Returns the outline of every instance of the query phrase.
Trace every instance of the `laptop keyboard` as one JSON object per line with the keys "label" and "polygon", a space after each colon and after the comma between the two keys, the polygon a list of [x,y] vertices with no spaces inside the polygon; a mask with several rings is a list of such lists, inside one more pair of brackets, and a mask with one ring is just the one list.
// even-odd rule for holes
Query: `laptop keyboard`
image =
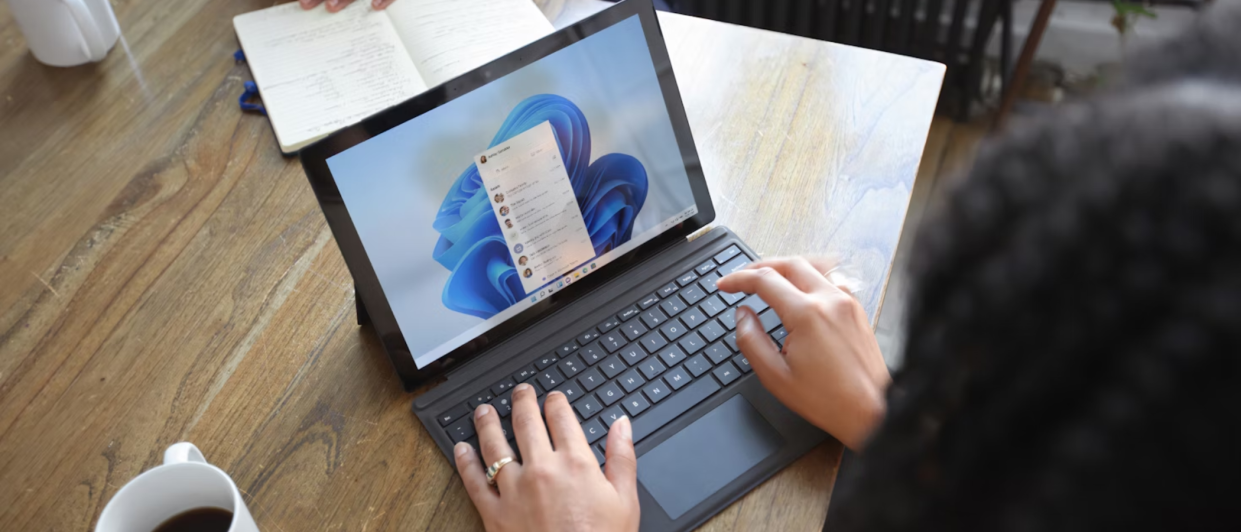
{"label": "laptop keyboard", "polygon": [[534,386],[541,409],[548,391],[561,391],[571,403],[600,465],[604,464],[604,438],[610,425],[626,414],[631,419],[635,444],[751,371],[748,360],[739,352],[736,341],[734,312],[738,306],[750,306],[758,315],[766,331],[782,347],[786,334],[777,316],[758,295],[719,293],[715,282],[724,275],[739,270],[752,260],[735,244],[695,268],[672,277],[658,290],[626,305],[619,305],[615,314],[560,344],[554,351],[536,357],[512,375],[471,395],[467,401],[436,416],[440,425],[454,443],[466,440],[478,448],[472,413],[476,407],[487,402],[500,414],[502,427],[510,442],[514,437],[511,427],[512,389],[524,381]]}

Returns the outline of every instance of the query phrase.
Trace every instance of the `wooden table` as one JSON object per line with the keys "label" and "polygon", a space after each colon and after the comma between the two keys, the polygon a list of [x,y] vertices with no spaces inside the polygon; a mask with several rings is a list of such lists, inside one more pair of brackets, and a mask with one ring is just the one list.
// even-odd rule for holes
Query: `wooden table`
{"label": "wooden table", "polygon": [[[230,58],[237,46],[230,17],[268,3],[236,0],[154,1],[114,0],[125,38],[99,65],[67,69],[43,67],[29,55],[4,3],[0,7],[0,174],[0,522],[5,530],[90,531],[104,505],[128,479],[160,463],[163,448],[179,440],[193,441],[240,485],[260,526],[267,532],[478,529],[481,525],[454,471],[409,411],[412,396],[402,392],[376,340],[355,325],[354,296],[347,271],[297,160],[281,158],[265,118],[239,112],[235,100],[250,72]],[[875,318],[942,79],[943,67],[928,62],[678,16],[663,16],[662,22],[720,219],[758,250],[770,254],[835,252],[861,267],[869,286],[860,296]],[[818,530],[825,516],[841,448],[833,442],[813,451],[707,523],[706,530]]]}

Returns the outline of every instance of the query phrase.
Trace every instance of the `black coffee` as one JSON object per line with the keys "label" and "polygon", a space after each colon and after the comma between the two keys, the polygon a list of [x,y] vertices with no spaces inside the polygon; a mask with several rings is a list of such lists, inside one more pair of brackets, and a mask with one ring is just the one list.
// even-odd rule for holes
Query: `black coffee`
{"label": "black coffee", "polygon": [[176,515],[163,522],[152,532],[227,532],[230,527],[233,515],[230,511],[218,508],[204,507],[189,510]]}

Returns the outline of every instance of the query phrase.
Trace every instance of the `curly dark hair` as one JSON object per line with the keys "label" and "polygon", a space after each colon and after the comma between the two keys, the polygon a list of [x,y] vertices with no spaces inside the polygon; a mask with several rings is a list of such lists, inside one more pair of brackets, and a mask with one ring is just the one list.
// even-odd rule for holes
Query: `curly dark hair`
{"label": "curly dark hair", "polygon": [[861,456],[848,468],[831,505],[829,530],[1025,531],[1239,529],[1237,493],[1241,467],[1241,88],[1240,10],[1217,10],[1198,26],[1231,30],[1179,38],[1145,58],[1155,63],[1133,70],[1125,85],[1093,100],[1069,104],[984,145],[968,178],[957,186],[915,243],[905,367],[895,375],[887,417]]}

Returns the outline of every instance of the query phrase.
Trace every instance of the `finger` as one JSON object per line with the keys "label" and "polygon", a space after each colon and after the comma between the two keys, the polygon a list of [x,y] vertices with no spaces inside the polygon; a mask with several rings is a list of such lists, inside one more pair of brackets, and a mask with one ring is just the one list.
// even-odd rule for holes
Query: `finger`
{"label": "finger", "polygon": [[[514,458],[515,454],[509,445],[500,423],[500,419],[495,409],[487,404],[482,404],[476,409],[474,422],[484,465],[489,466],[504,458]],[[515,475],[514,470],[519,464],[508,464],[497,477],[497,482],[502,482],[506,479],[512,479]]]}
{"label": "finger", "polygon": [[636,481],[637,462],[632,437],[632,428],[629,418],[625,416],[613,423],[608,436],[606,453],[605,476],[623,498],[631,503],[632,507],[637,508],[638,504]]}
{"label": "finger", "polygon": [[753,310],[743,306],[736,310],[736,339],[738,347],[745,356],[760,379],[769,389],[783,387],[779,385],[791,378],[791,370],[779,348],[767,334]]}
{"label": "finger", "polygon": [[299,3],[303,9],[309,10],[314,8],[321,4],[325,0],[299,0]]}
{"label": "finger", "polygon": [[796,287],[773,268],[766,267],[756,269],[743,269],[721,278],[717,283],[718,289],[731,293],[742,292],[759,295],[787,323],[790,318],[800,315],[811,300],[806,293]]}
{"label": "finger", "polygon": [[544,406],[544,412],[553,441],[553,446],[557,452],[566,452],[572,454],[591,454],[583,431],[578,423],[572,408],[564,394],[558,391],[548,393]]}
{"label": "finger", "polygon": [[457,468],[467,492],[483,518],[484,522],[494,522],[495,513],[498,509],[499,496],[487,483],[484,470],[475,451],[468,443],[460,442],[454,448]]}
{"label": "finger", "polygon": [[341,11],[346,7],[354,1],[352,0],[327,0],[327,11],[331,13],[335,13]]}
{"label": "finger", "polygon": [[380,10],[385,8],[392,4],[394,0],[372,0],[372,9]]}
{"label": "finger", "polygon": [[523,383],[514,387],[512,418],[516,441],[525,461],[541,456],[545,456],[551,452],[551,446],[539,408],[535,392],[531,385]]}
{"label": "finger", "polygon": [[[835,265],[825,261],[819,261],[819,264],[812,263],[809,259],[802,257],[783,257],[764,260],[750,265],[744,269],[756,269],[766,267],[774,269],[788,280],[792,285],[806,293],[819,293],[829,289],[831,285],[824,274]],[[821,265],[827,265],[827,268],[820,269]]]}

